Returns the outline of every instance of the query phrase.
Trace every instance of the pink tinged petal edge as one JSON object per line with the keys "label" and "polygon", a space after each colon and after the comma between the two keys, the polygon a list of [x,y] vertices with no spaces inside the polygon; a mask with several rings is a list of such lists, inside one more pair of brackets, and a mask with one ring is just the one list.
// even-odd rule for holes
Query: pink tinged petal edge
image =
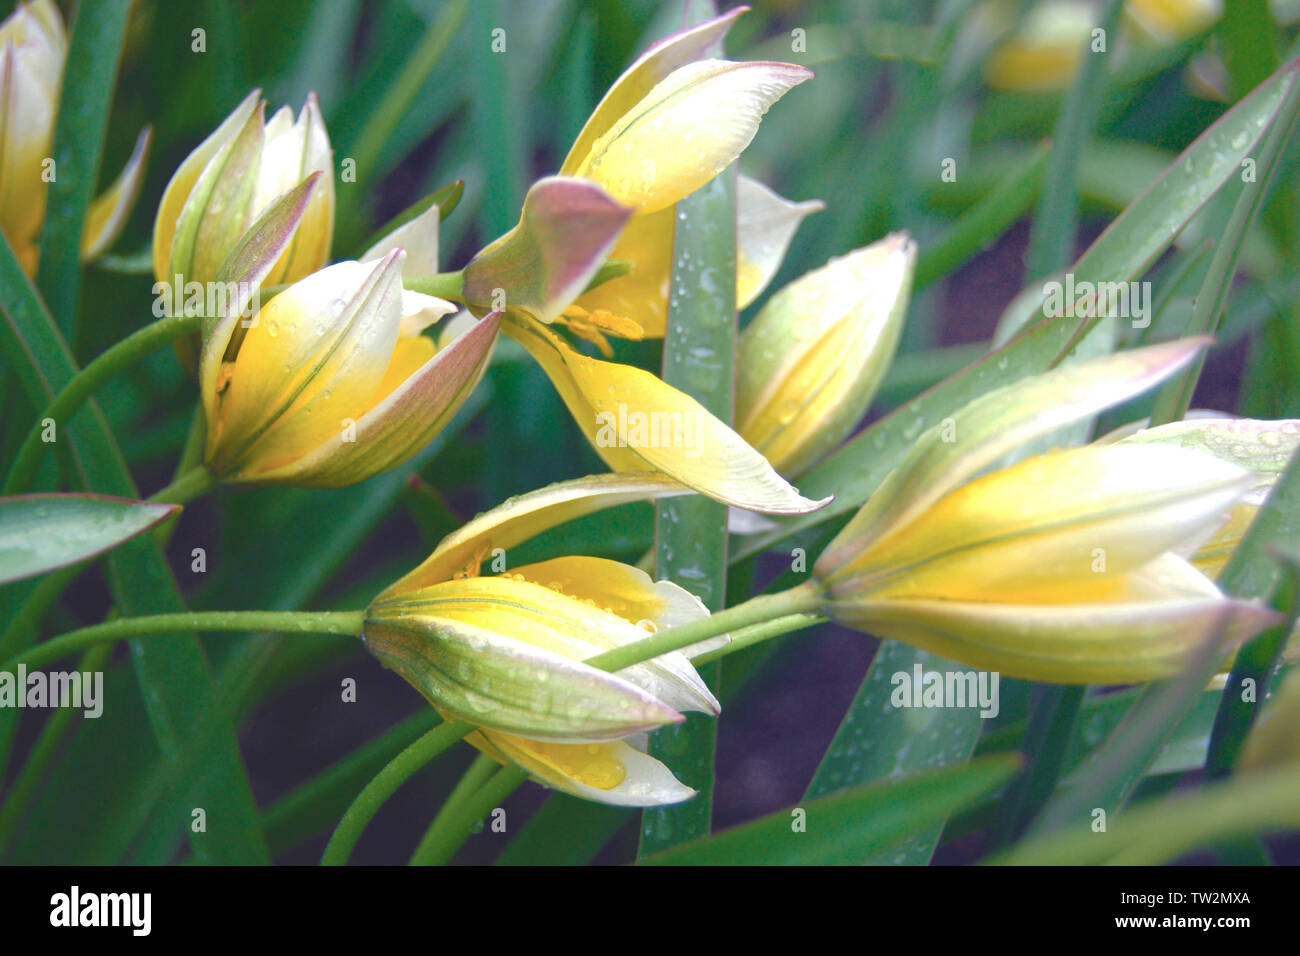
{"label": "pink tinged petal edge", "polygon": [[506,292],[506,309],[519,310],[548,323],[580,295],[612,250],[633,211],[616,202],[594,183],[567,177],[545,177],[534,184],[526,195],[520,224],[479,254],[464,270],[464,291],[468,302],[486,311],[498,288]]}
{"label": "pink tinged petal edge", "polygon": [[451,420],[482,377],[491,354],[499,326],[500,313],[491,313],[441,351],[355,422],[355,442],[344,442],[341,433],[294,462],[262,473],[233,476],[234,481],[280,482],[318,487],[343,487],[397,466],[415,454]]}

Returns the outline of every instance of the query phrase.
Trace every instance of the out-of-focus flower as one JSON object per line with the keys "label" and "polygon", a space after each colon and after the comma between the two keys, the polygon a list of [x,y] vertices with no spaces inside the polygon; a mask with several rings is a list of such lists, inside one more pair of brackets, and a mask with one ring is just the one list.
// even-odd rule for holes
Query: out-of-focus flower
{"label": "out-of-focus flower", "polygon": [[154,277],[161,283],[213,282],[224,261],[249,227],[278,199],[312,175],[320,175],[293,239],[264,279],[269,285],[288,284],[316,272],[328,262],[332,238],[335,203],[331,147],[315,94],[310,94],[296,121],[289,107],[282,107],[268,122],[265,118],[266,103],[255,89],[239,104],[226,120],[183,161],[169,182],[158,209],[153,232]]}
{"label": "out-of-focus flower", "polygon": [[[53,0],[38,0],[21,4],[0,26],[0,227],[26,273],[35,274],[38,258],[37,238],[43,222],[49,183],[57,176],[51,151],[68,43],[61,16]],[[110,246],[120,232],[139,189],[149,142],[149,130],[144,130],[139,137],[130,160],[117,179],[88,209],[81,239],[81,257],[87,260],[99,256]]]}
{"label": "out-of-focus flower", "polygon": [[[993,0],[978,11],[980,28],[993,34],[1009,32],[1007,39],[998,45],[985,67],[987,79],[994,88],[1028,92],[1051,92],[1066,88],[1077,72],[1097,21],[1100,3],[1095,0],[1045,0],[1036,4],[1017,22],[1017,5],[1007,0]],[[1113,43],[1167,46],[1205,30],[1222,15],[1222,0],[1126,0],[1120,38],[1107,38],[1107,52]]]}
{"label": "out-of-focus flower", "polygon": [[1247,736],[1235,768],[1243,772],[1266,769],[1300,762],[1300,734],[1296,733],[1300,725],[1300,670],[1292,670],[1282,682],[1280,687],[1264,705],[1258,721]]}
{"label": "out-of-focus flower", "polygon": [[[422,332],[432,322],[456,309],[451,303],[403,289],[401,269],[407,252],[390,237],[368,253],[369,262],[343,261],[307,276],[276,295],[250,319],[241,318],[238,301],[205,327],[199,374],[207,427],[205,462],[216,477],[235,483],[267,482],[330,487],[349,485],[392,468],[417,452],[451,419],[482,376],[495,340],[499,315],[491,314],[440,349]],[[250,229],[232,256],[254,249],[240,287],[255,289],[291,240],[318,178],[311,178],[290,193]],[[436,249],[436,240],[413,241],[413,249]],[[437,214],[417,220],[423,227],[436,229]]]}
{"label": "out-of-focus flower", "polygon": [[737,360],[737,431],[783,475],[798,476],[847,437],[865,413],[896,351],[910,294],[916,245],[902,232],[833,260],[793,281],[771,297],[739,338]]}
{"label": "out-of-focus flower", "polygon": [[[713,58],[732,23],[746,8],[741,7],[700,25],[675,33],[651,47],[620,76],[588,119],[560,169],[560,176],[590,180],[631,215],[608,255],[631,263],[631,271],[576,297],[580,322],[609,318],[601,331],[627,338],[662,337],[665,331],[676,202],[710,181],[748,146],[768,108],[789,89],[813,76],[805,67],[775,62],[736,62]],[[738,302],[747,305],[772,276],[799,220],[821,204],[790,204],[761,185],[743,179],[738,192]],[[549,303],[531,313],[543,322],[553,322],[574,299]],[[530,307],[511,291],[511,309]]]}
{"label": "out-of-focus flower", "polygon": [[976,477],[1017,447],[1137,394],[1188,363],[1205,342],[1191,339],[1072,364],[989,393],[922,435],[908,456],[821,556],[814,569],[826,590],[825,612],[844,624],[1009,676],[1062,683],[1129,683],[1163,678],[1178,672],[1198,645],[1217,637],[1226,649],[1277,621],[1272,610],[1228,598],[1176,551],[1208,535],[1255,482],[1250,473],[1201,451],[1158,443],[1099,445],[1055,451]]}
{"label": "out-of-focus flower", "polygon": [[614,647],[643,639],[656,630],[708,616],[702,602],[669,581],[654,582],[638,569],[605,559],[572,555],[512,569],[509,573],[480,577],[480,564],[505,559],[505,550],[557,524],[613,505],[686,493],[680,485],[650,473],[597,476],[564,482],[512,499],[478,517],[442,541],[426,561],[377,597],[367,610],[364,639],[372,654],[419,690],[442,715],[468,721],[479,728],[466,739],[502,763],[513,761],[543,784],[580,797],[614,805],[647,806],[679,802],[693,795],[663,764],[645,753],[645,732],[681,720],[681,710],[718,714],[719,706],[688,660],[703,647],[667,654],[611,674],[581,662]]}

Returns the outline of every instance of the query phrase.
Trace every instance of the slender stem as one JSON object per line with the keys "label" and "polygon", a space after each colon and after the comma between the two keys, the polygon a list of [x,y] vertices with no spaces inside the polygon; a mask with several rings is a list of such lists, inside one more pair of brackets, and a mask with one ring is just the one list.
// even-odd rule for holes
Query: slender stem
{"label": "slender stem", "polygon": [[775,637],[812,626],[827,620],[822,615],[807,613],[800,613],[785,616],[736,630],[731,633],[731,640],[721,648],[692,658],[692,664],[699,667]]}
{"label": "slender stem", "polygon": [[815,612],[820,603],[820,591],[812,581],[777,594],[760,596],[702,619],[660,632],[647,639],[628,644],[586,659],[584,663],[608,671],[617,671],[660,655],[679,650],[714,636],[754,625],[764,624],[778,618]]}
{"label": "slender stem", "polygon": [[498,770],[479,790],[448,813],[443,827],[427,837],[411,862],[416,865],[443,865],[450,862],[472,831],[473,826],[508,797],[527,777],[526,772],[512,764]]}
{"label": "slender stem", "polygon": [[154,502],[168,504],[186,504],[207,493],[217,486],[218,480],[204,465],[199,464],[179,476],[169,485],[152,495],[148,500]]}
{"label": "slender stem", "polygon": [[[44,776],[44,772],[53,758],[76,713],[74,708],[59,708],[47,722],[0,808],[0,860],[3,856],[26,807]],[[100,671],[107,661],[113,648],[106,644],[89,649],[76,666],[76,672],[85,673]]]}
{"label": "slender stem", "polygon": [[441,298],[458,300],[463,301],[464,289],[464,279],[462,271],[440,273],[429,276],[403,277],[403,286],[408,290]]}
{"label": "slender stem", "polygon": [[448,819],[457,806],[462,803],[483,785],[499,766],[495,760],[485,754],[479,754],[467,769],[435,815],[410,860],[410,865],[424,865],[424,858],[431,853],[436,845],[438,835],[446,828]]}
{"label": "slender stem", "polygon": [[165,318],[139,330],[112,346],[75,375],[42,412],[24,440],[4,486],[4,493],[10,495],[20,493],[28,487],[40,462],[43,446],[42,435],[47,427],[47,420],[53,420],[56,428],[61,428],[78,408],[113,376],[166,343],[199,329],[200,317],[183,315]]}
{"label": "slender stem", "polygon": [[60,635],[17,654],[0,666],[0,671],[14,672],[20,664],[30,669],[38,668],[74,652],[116,640],[152,635],[166,635],[184,631],[338,634],[361,635],[364,613],[359,611],[308,612],[282,611],[204,611],[174,613],[122,618],[83,628]]}
{"label": "slender stem", "polygon": [[[204,409],[200,401],[194,410],[183,448],[179,457],[173,479],[173,485],[202,464],[206,426]],[[153,533],[160,550],[165,550],[177,525],[176,517],[163,522]]]}
{"label": "slender stem", "polygon": [[[586,659],[587,664],[608,671],[615,671],[724,633],[776,619],[811,613],[819,604],[820,592],[816,584],[809,582],[774,595],[763,595],[704,619],[669,629],[642,640]],[[344,814],[322,856],[321,865],[344,865],[361,834],[382,805],[404,782],[475,727],[466,722],[454,719],[435,728],[396,757],[370,782]]]}
{"label": "slender stem", "polygon": [[384,767],[365,787],[345,812],[329,841],[321,859],[321,865],[345,865],[363,831],[387,799],[413,775],[460,740],[463,736],[474,729],[469,723],[452,719],[432,729],[406,748]]}

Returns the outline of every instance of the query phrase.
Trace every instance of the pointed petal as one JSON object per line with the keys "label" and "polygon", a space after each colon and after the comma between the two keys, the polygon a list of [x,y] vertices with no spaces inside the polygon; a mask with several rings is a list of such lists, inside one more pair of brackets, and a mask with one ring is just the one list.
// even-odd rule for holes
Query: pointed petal
{"label": "pointed petal", "polygon": [[793,514],[816,510],[831,499],[815,502],[804,498],[772,469],[768,462],[739,436],[689,396],[668,385],[650,373],[634,367],[592,359],[573,350],[547,328],[535,323],[508,323],[504,330],[528,350],[552,379],[575,420],[595,449],[616,470],[642,470],[648,466],[722,503],[770,514]]}
{"label": "pointed petal", "polygon": [[665,78],[593,143],[590,152],[573,172],[575,176],[591,179],[617,201],[639,213],[653,212],[675,203],[705,184],[734,161],[752,140],[767,109],[790,89],[813,76],[806,68],[784,63],[705,60],[684,65]]}
{"label": "pointed petal", "polygon": [[232,112],[229,117],[186,158],[174,173],[165,190],[155,220],[152,242],[155,278],[159,281],[172,281],[171,254],[174,236],[181,213],[201,174],[222,148],[239,134],[260,103],[260,90],[254,89]]}
{"label": "pointed petal", "polygon": [[382,380],[394,350],[400,322],[400,253],[394,253],[372,265],[346,261],[326,268],[287,288],[264,306],[245,335],[229,371],[229,383],[223,395],[216,428],[209,428],[209,461],[217,472],[237,480],[292,462],[339,433],[345,418],[356,418]]}
{"label": "pointed petal", "polygon": [[765,185],[741,174],[737,184],[737,308],[742,309],[751,304],[766,287],[779,269],[795,233],[804,218],[825,208],[825,204],[819,200],[792,202],[783,198]]}
{"label": "pointed petal", "polygon": [[1136,396],[1185,366],[1209,343],[1205,338],[1195,338],[1151,346],[1066,365],[985,394],[922,434],[905,458],[822,554],[818,564],[830,568],[844,564],[867,543],[909,523],[937,500],[1027,442]]}
{"label": "pointed petal", "polygon": [[689,489],[661,475],[650,473],[626,473],[589,476],[553,484],[513,498],[478,516],[444,538],[422,564],[381,593],[376,600],[380,601],[449,579],[485,558],[494,548],[509,549],[551,528],[591,513],[618,505],[689,494]]}
{"label": "pointed petal", "polygon": [[430,276],[438,272],[440,210],[437,205],[431,205],[426,211],[401,225],[380,239],[362,254],[359,260],[364,262],[380,257],[396,248],[403,248],[406,252],[404,277]]}
{"label": "pointed petal", "polygon": [[[259,482],[281,482],[310,487],[344,487],[395,467],[419,451],[449,423],[479,382],[489,362],[496,336],[499,314],[492,313],[445,348],[428,358],[423,364],[387,388],[383,382],[377,390],[382,397],[354,422],[349,422],[319,446],[288,464],[253,475]],[[396,352],[401,353],[405,342],[425,343],[432,350],[428,338],[418,337],[412,340],[399,340]],[[385,379],[396,377],[391,365]]]}
{"label": "pointed petal", "polygon": [[124,226],[137,197],[144,173],[144,166],[151,139],[151,127],[146,127],[140,134],[127,164],[109,188],[92,202],[88,210],[82,238],[81,257],[83,261],[93,260],[104,253],[114,242]]}
{"label": "pointed petal", "polygon": [[1169,446],[1116,446],[1064,449],[1031,458],[972,481],[945,496],[899,532],[875,543],[856,559],[824,577],[834,592],[865,590],[880,596],[981,600],[1014,603],[1028,590],[1050,586],[1091,588],[1098,582],[1140,568],[1180,543],[1201,536],[1219,524],[1252,481],[1249,473],[1200,452]]}
{"label": "pointed petal", "polygon": [[850,602],[830,608],[835,620],[877,636],[898,640],[952,660],[1019,679],[1076,684],[1122,684],[1164,679],[1181,672],[1199,647],[1224,627],[1221,643],[1223,653],[1281,619],[1275,612],[1248,603],[1216,598],[1186,598],[1144,602],[1035,606],[974,601],[902,600]]}
{"label": "pointed petal", "polygon": [[502,309],[519,312],[549,323],[582,292],[610,253],[630,213],[592,183],[560,177],[546,177],[533,184],[526,195],[519,225],[481,251],[464,270],[464,293],[468,305],[481,312]]}
{"label": "pointed petal", "polygon": [[[332,149],[316,95],[311,92],[298,118],[285,130],[273,136],[269,124],[266,144],[259,170],[259,182],[253,208],[259,210],[304,177],[319,173],[319,187],[314,191],[299,228],[285,252],[268,277],[268,282],[275,284],[292,283],[321,269],[328,263],[332,244],[335,201]],[[286,108],[281,111],[290,122],[293,114]]]}
{"label": "pointed petal", "polygon": [[808,272],[773,295],[739,337],[737,360],[737,430],[784,475],[798,476],[847,438],[865,415],[878,386],[896,352],[909,300],[917,245],[904,233],[896,233]]}
{"label": "pointed petal", "polygon": [[[433,618],[484,628],[577,662],[605,651],[647,638],[650,632],[601,607],[514,574],[489,577],[472,577],[442,582],[430,587],[373,602],[369,616],[381,621]],[[618,671],[619,677],[637,686],[674,711],[698,711],[717,715],[721,707],[683,655],[676,653],[662,656]]]}
{"label": "pointed petal", "polygon": [[750,8],[741,5],[703,23],[677,32],[653,44],[615,81],[588,119],[561,167],[561,175],[572,175],[588,154],[596,140],[626,114],[660,82],[679,67],[720,52],[723,39],[735,20]]}
{"label": "pointed petal", "polygon": [[622,741],[612,741],[597,745],[549,744],[487,731],[481,734],[492,747],[527,771],[540,783],[576,797],[614,806],[637,807],[659,806],[679,803],[696,795],[696,791],[680,783],[666,766],[654,758]]}
{"label": "pointed petal", "polygon": [[622,677],[592,668],[551,649],[515,639],[494,629],[458,620],[422,615],[371,614],[366,621],[365,640],[368,649],[386,666],[409,682],[440,710],[489,729],[541,739],[574,743],[612,739],[676,722],[683,719],[670,708]]}

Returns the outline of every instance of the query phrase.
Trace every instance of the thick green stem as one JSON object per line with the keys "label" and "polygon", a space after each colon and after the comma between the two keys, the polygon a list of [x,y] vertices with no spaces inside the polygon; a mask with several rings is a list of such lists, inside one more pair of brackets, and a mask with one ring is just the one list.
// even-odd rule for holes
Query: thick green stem
{"label": "thick green stem", "polygon": [[527,776],[523,769],[510,765],[501,768],[478,790],[451,810],[437,832],[427,836],[411,862],[415,865],[442,865],[450,862],[471,833],[474,826],[524,782]]}
{"label": "thick green stem", "polygon": [[19,665],[36,669],[72,653],[113,641],[150,635],[165,635],[188,631],[235,632],[307,633],[336,635],[343,634],[360,635],[364,616],[362,611],[307,612],[281,611],[202,611],[121,618],[69,632],[46,641],[14,656],[0,666],[0,671],[14,672]]}
{"label": "thick green stem", "polygon": [[[671,628],[646,639],[586,659],[586,663],[606,671],[618,670],[727,632],[784,618],[792,622],[800,615],[798,626],[804,626],[804,618],[816,609],[820,601],[820,587],[810,582],[774,595],[762,595],[742,604],[686,625]],[[382,805],[409,778],[475,728],[466,721],[452,720],[435,728],[396,757],[365,787],[345,813],[329,842],[321,861],[322,865],[342,865],[346,863],[361,834]],[[784,633],[787,627],[768,634]]]}
{"label": "thick green stem", "polygon": [[467,769],[435,815],[410,860],[410,865],[425,865],[427,856],[435,851],[440,833],[447,828],[449,819],[457,807],[477,791],[500,766],[490,757],[484,754],[479,754]]}
{"label": "thick green stem", "polygon": [[785,616],[761,623],[741,628],[731,632],[731,640],[721,648],[692,658],[692,663],[698,667],[709,663],[768,640],[788,633],[809,627],[827,620],[822,615],[810,613],[799,613]]}
{"label": "thick green stem", "polygon": [[434,275],[403,278],[403,285],[407,290],[441,298],[463,301],[464,289],[464,282],[463,271],[440,273]]}
{"label": "thick green stem", "polygon": [[157,492],[148,499],[153,502],[168,504],[186,504],[214,489],[220,481],[203,465],[199,464],[180,475],[169,485]]}
{"label": "thick green stem", "polygon": [[112,377],[168,342],[198,330],[200,317],[183,315],[165,318],[139,330],[111,347],[76,374],[45,408],[25,438],[4,486],[4,493],[8,495],[21,493],[28,487],[39,465],[44,443],[42,437],[52,420],[56,429],[62,428],[74,412]]}

